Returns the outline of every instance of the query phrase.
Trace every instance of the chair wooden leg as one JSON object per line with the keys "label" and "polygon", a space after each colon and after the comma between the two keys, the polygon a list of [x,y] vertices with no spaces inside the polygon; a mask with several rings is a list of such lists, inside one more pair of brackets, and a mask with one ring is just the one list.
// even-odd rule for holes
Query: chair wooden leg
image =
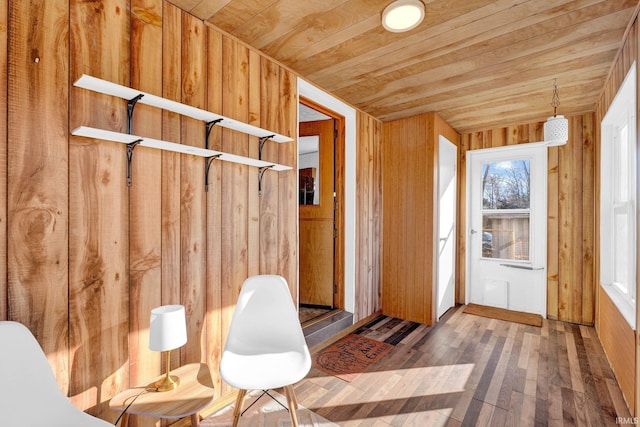
{"label": "chair wooden leg", "polygon": [[190,418],[191,418],[191,426],[194,427],[198,427],[200,424],[200,418],[198,413],[194,413],[196,414],[192,414]]}
{"label": "chair wooden leg", "polygon": [[239,419],[241,415],[244,402],[244,399],[247,392],[247,390],[239,390],[236,401],[235,406],[234,412],[233,427],[237,427],[239,422]]}
{"label": "chair wooden leg", "polygon": [[293,406],[296,411],[298,408],[298,404],[293,387],[294,386],[290,385],[285,387],[284,386],[285,394],[290,405],[294,405]]}
{"label": "chair wooden leg", "polygon": [[288,402],[289,412],[293,427],[298,427],[298,423],[296,413],[297,408],[298,410],[298,405],[292,385],[289,385],[284,387],[285,394]]}

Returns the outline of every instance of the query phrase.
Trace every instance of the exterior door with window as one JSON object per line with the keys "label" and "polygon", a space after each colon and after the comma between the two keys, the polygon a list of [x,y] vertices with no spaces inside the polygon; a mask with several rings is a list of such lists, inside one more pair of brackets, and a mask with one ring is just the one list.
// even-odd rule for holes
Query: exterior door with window
{"label": "exterior door with window", "polygon": [[468,275],[467,302],[519,311],[539,314],[546,318],[546,228],[547,148],[542,144],[528,144],[516,146],[468,151],[468,215],[470,227],[468,233],[469,256],[467,261]]}

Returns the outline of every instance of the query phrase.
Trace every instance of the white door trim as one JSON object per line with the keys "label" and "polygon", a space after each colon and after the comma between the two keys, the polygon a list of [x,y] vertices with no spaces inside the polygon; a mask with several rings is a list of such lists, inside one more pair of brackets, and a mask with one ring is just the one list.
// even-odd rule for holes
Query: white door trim
{"label": "white door trim", "polygon": [[356,205],[356,110],[343,102],[301,78],[297,77],[298,95],[309,99],[345,117],[345,203],[344,212],[345,218],[344,235],[344,310],[355,314],[355,292],[356,236],[356,215],[355,211]]}
{"label": "white door trim", "polygon": [[[438,221],[438,237],[437,268],[436,317],[438,319],[450,308],[455,305],[455,279],[456,275],[455,268],[456,253],[455,246],[455,236],[457,236],[456,199],[457,190],[456,188],[458,161],[458,147],[444,136],[439,134],[438,177],[439,208]],[[443,167],[443,159],[446,166],[453,158],[453,169],[447,195],[450,199],[453,205],[453,212],[449,212],[446,225],[452,225],[447,236],[443,238],[443,229],[442,201]],[[443,252],[446,252],[445,259],[450,255],[451,265],[447,265],[444,268],[449,277],[443,277]],[[446,284],[443,289],[444,279],[447,279]],[[446,157],[445,154],[450,155]]]}

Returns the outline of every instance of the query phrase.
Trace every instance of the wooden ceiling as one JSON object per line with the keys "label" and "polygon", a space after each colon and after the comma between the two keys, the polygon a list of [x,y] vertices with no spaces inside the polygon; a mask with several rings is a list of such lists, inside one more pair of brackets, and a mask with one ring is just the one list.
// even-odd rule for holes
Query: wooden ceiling
{"label": "wooden ceiling", "polygon": [[170,0],[173,4],[232,35],[292,69],[308,80],[384,122],[434,110],[460,132],[545,120],[553,111],[550,105],[556,78],[561,102],[558,113],[566,115],[592,111],[638,4],[638,0],[425,0],[426,18],[416,29],[402,34],[386,32],[380,25],[381,10],[392,0]]}

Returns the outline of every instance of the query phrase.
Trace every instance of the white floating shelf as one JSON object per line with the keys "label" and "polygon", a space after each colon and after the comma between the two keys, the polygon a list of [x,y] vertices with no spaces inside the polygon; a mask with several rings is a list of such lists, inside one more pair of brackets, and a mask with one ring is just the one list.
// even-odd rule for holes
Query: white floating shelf
{"label": "white floating shelf", "polygon": [[101,79],[83,74],[74,84],[74,86],[94,91],[99,93],[119,97],[129,101],[141,95],[144,95],[136,102],[170,111],[209,123],[221,119],[216,125],[230,129],[252,135],[261,138],[267,138],[279,143],[289,142],[293,140],[292,138],[285,136],[251,125],[204,110],[160,97]]}
{"label": "white floating shelf", "polygon": [[127,144],[138,142],[138,145],[153,148],[198,156],[208,158],[216,156],[220,160],[252,166],[260,168],[268,168],[277,171],[282,171],[291,170],[291,167],[251,158],[218,151],[150,138],[118,132],[111,131],[92,127],[80,126],[72,131],[72,135]]}

